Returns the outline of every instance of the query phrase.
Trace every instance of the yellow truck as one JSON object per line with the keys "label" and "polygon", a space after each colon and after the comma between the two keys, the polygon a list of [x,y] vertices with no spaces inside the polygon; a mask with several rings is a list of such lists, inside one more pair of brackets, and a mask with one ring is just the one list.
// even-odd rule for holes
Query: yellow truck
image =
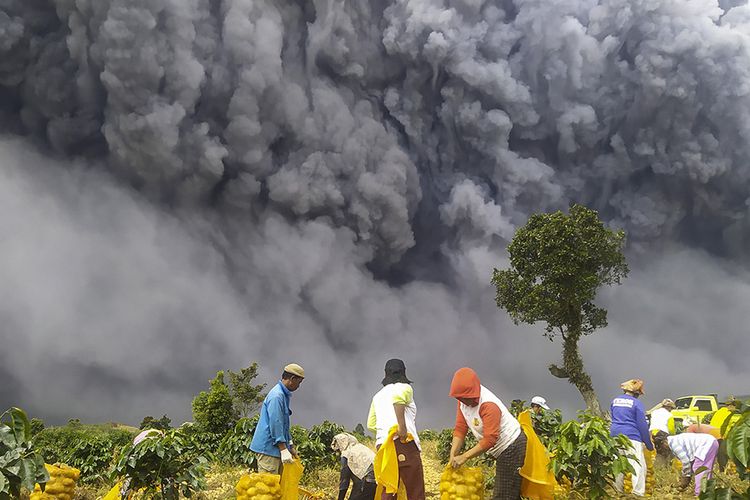
{"label": "yellow truck", "polygon": [[[716,427],[721,428],[723,421],[726,416],[727,410],[717,413],[721,409],[727,404],[718,402],[717,394],[708,394],[706,395],[692,395],[682,396],[674,399],[676,408],[671,412],[674,422],[674,431],[672,425],[670,421],[670,431],[675,432],[680,432],[683,426],[683,421],[688,417],[695,422],[704,422],[704,419],[709,415],[718,417],[710,420],[709,424]],[[738,413],[730,416],[730,424],[727,430],[740,416]],[[646,412],[648,417],[656,409],[661,408],[661,402]]]}

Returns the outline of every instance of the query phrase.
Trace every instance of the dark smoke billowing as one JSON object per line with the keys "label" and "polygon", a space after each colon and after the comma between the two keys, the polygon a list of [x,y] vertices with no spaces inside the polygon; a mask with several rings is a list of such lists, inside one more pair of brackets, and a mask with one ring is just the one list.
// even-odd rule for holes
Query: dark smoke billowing
{"label": "dark smoke billowing", "polygon": [[[0,0],[0,198],[5,206],[0,215],[1,378],[0,405],[19,404],[50,418],[138,420],[147,413],[189,417],[189,399],[217,369],[260,361],[270,382],[281,363],[294,358],[314,374],[299,394],[297,414],[309,422],[327,417],[351,423],[363,420],[385,358],[401,353],[420,389],[423,423],[446,425],[452,416],[445,389],[453,369],[470,362],[506,400],[542,391],[552,403],[571,409],[579,404],[575,391],[545,372],[560,348],[541,339],[540,328],[515,328],[494,305],[488,282],[492,267],[505,265],[504,246],[529,213],[564,208],[573,200],[593,207],[629,235],[632,277],[601,298],[611,311],[611,327],[584,342],[584,355],[598,387],[607,398],[620,379],[641,376],[654,399],[691,390],[744,391],[748,373],[738,354],[747,349],[745,304],[750,296],[745,250],[750,242],[748,182],[750,178],[750,7],[739,1],[681,0],[391,0]],[[691,366],[688,377],[663,362]]]}

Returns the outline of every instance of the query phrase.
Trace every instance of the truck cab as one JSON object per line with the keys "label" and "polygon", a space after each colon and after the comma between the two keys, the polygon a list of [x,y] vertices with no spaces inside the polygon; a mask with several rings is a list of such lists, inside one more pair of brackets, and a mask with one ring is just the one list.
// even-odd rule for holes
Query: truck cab
{"label": "truck cab", "polygon": [[718,410],[719,406],[715,393],[708,395],[696,395],[684,396],[674,399],[676,407],[672,412],[676,424],[682,424],[683,420],[688,417],[697,422],[701,422],[705,416]]}

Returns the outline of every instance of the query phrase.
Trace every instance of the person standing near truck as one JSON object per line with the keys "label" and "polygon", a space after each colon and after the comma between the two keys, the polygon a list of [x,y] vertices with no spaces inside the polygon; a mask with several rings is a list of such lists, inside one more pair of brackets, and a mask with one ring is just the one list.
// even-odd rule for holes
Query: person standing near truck
{"label": "person standing near truck", "polygon": [[[631,441],[633,458],[629,460],[634,470],[632,477],[632,493],[637,496],[644,496],[646,483],[646,465],[644,451],[644,446],[649,450],[654,450],[643,405],[638,399],[643,393],[643,381],[639,379],[631,379],[621,384],[623,395],[614,398],[611,404],[610,411],[612,418],[610,432],[611,436],[624,435]],[[616,488],[618,492],[623,492],[624,474],[619,474],[616,479]]]}

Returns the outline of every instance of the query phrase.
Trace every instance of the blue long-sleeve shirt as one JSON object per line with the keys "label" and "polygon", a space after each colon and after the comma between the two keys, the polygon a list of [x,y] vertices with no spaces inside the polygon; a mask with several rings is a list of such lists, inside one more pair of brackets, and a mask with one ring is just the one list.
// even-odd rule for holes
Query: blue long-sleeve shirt
{"label": "blue long-sleeve shirt", "polygon": [[284,442],[288,447],[291,443],[290,428],[290,403],[291,393],[280,380],[269,392],[264,401],[260,411],[260,417],[253,436],[250,447],[251,451],[280,458],[280,452],[277,445]]}
{"label": "blue long-sleeve shirt", "polygon": [[642,403],[636,398],[628,394],[624,394],[613,399],[610,409],[612,419],[610,431],[611,436],[615,436],[621,434],[633,440],[642,442],[648,450],[653,450],[653,446],[649,432],[644,409]]}

